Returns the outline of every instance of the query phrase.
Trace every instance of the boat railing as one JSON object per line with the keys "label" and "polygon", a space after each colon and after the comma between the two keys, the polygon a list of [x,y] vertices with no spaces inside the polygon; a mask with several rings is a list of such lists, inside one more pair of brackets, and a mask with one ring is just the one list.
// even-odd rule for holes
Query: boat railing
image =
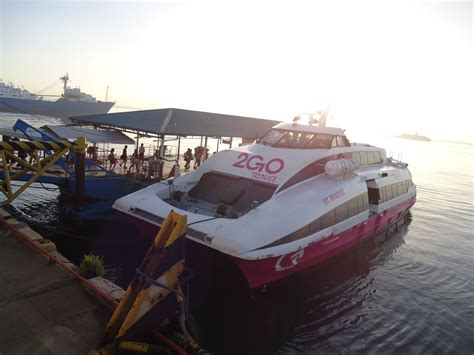
{"label": "boat railing", "polygon": [[405,168],[409,165],[408,164],[403,162],[399,159],[396,159],[392,157],[386,158],[387,164],[401,168]]}

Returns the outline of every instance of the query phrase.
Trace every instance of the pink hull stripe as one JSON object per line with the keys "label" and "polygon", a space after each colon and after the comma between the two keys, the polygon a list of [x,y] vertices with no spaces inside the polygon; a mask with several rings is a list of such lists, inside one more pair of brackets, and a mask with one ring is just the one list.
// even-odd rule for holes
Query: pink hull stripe
{"label": "pink hull stripe", "polygon": [[297,250],[284,256],[273,257],[265,259],[255,260],[246,260],[234,257],[230,257],[233,262],[237,265],[248,281],[250,288],[256,288],[273,282],[288,276],[304,269],[318,264],[374,236],[394,222],[415,203],[416,196],[411,198],[378,214],[371,215],[367,220],[346,230],[339,234],[335,235],[331,235],[326,238],[303,249]]}

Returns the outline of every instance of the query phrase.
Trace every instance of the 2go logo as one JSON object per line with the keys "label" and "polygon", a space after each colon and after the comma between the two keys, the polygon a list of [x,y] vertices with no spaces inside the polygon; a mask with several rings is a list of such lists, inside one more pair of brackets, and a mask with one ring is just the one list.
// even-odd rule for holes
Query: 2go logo
{"label": "2go logo", "polygon": [[231,165],[238,168],[261,172],[264,171],[269,174],[276,174],[282,171],[285,164],[283,160],[279,158],[274,158],[266,162],[263,156],[257,155],[251,155],[247,153],[242,153],[238,155],[237,160],[238,161]]}

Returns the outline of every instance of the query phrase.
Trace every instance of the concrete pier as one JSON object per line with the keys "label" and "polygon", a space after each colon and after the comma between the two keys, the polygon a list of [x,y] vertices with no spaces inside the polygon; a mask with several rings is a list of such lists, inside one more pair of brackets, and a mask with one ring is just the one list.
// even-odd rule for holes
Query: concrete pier
{"label": "concrete pier", "polygon": [[[81,285],[79,280],[60,268],[32,247],[12,234],[8,229],[0,227],[0,355],[23,354],[86,354],[99,344],[111,313],[105,302],[101,302]],[[16,227],[24,229],[29,228],[20,222],[13,220],[7,223],[21,223]],[[32,238],[37,238],[37,235],[32,234]],[[3,220],[6,216],[0,216]]]}

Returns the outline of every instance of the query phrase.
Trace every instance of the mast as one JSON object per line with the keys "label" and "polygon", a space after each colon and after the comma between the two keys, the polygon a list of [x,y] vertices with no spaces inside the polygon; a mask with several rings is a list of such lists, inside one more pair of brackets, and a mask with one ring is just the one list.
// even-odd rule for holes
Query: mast
{"label": "mast", "polygon": [[59,79],[62,81],[63,81],[63,96],[66,96],[67,82],[69,81],[69,77],[67,72],[66,74]]}
{"label": "mast", "polygon": [[323,112],[318,112],[320,113],[319,122],[319,126],[324,127],[326,126],[326,123],[327,117],[329,113],[331,106],[332,105],[328,105],[325,111]]}

